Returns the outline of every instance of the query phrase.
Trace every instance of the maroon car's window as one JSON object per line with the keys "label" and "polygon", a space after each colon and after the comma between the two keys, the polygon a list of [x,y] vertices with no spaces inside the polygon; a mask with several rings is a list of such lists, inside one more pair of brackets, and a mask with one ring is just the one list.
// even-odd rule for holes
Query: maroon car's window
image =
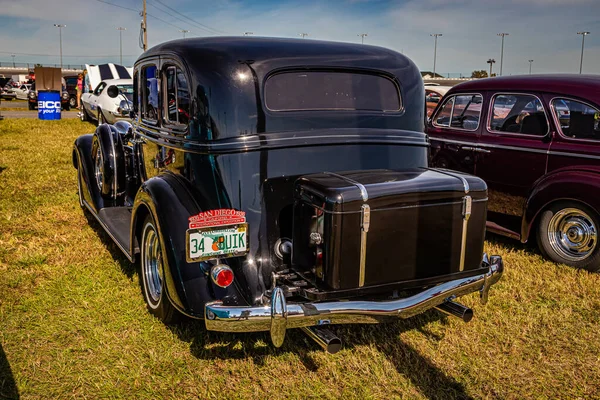
{"label": "maroon car's window", "polygon": [[525,94],[497,94],[492,101],[492,111],[490,117],[489,127],[490,131],[540,136],[546,135],[548,131],[548,121],[542,103],[536,96]]}
{"label": "maroon car's window", "polygon": [[482,96],[477,94],[467,94],[465,95],[458,95],[450,97],[443,106],[435,117],[433,122],[434,126],[443,127],[449,127],[463,130],[474,131],[478,129],[482,105]]}
{"label": "maroon car's window", "polygon": [[360,73],[355,73],[336,71],[301,71],[281,73],[272,76],[265,82],[265,102],[268,109],[272,111],[332,110],[396,111],[402,109],[400,93],[397,86],[392,80],[382,76]]}
{"label": "maroon car's window", "polygon": [[596,140],[600,139],[600,111],[596,108],[578,101],[567,99],[554,99],[552,102],[552,108],[556,118],[559,122],[561,132],[565,136],[577,139],[589,139]]}
{"label": "maroon car's window", "polygon": [[441,127],[450,127],[450,119],[452,114],[452,110],[454,103],[454,97],[449,97],[451,98],[447,99],[442,107],[438,112],[434,119],[434,125]]}

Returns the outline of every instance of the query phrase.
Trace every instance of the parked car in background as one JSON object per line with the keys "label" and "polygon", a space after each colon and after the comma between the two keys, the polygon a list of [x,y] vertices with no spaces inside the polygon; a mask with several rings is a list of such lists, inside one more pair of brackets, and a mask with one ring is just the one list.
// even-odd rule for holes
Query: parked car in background
{"label": "parked car in background", "polygon": [[73,75],[69,76],[64,76],[64,77],[66,84],[66,91],[68,92],[69,98],[69,104],[70,108],[76,108],[77,106],[77,82],[78,78],[77,75]]}
{"label": "parked car in background", "polygon": [[[132,109],[133,91],[133,79],[113,79],[100,82],[93,92],[81,94],[81,106],[80,117],[82,121],[86,121],[90,119],[95,120],[100,124],[107,122],[112,124],[121,119],[130,119],[130,112]],[[112,90],[116,90],[117,96],[110,96]]]}
{"label": "parked car in background", "polygon": [[31,84],[22,84],[17,87],[18,88],[13,89],[17,99],[27,100],[28,98],[29,93],[31,89]]}
{"label": "parked car in background", "polygon": [[485,180],[489,187],[488,230],[526,242],[534,235],[542,253],[550,260],[597,272],[600,268],[600,247],[599,243],[600,211],[600,76],[570,75],[545,75],[539,76],[500,77],[466,82],[453,87],[438,106],[428,124],[427,130],[431,143],[432,165],[473,174]]}
{"label": "parked car in background", "polygon": [[8,84],[5,86],[0,88],[0,98],[4,100],[9,100],[9,101],[17,98],[17,95],[13,88]]}
{"label": "parked car in background", "polygon": [[441,86],[436,84],[434,85],[429,84],[425,84],[425,97],[427,112],[427,116],[429,117],[443,96],[450,90],[451,86]]}
{"label": "parked car in background", "polygon": [[[130,260],[140,259],[142,290],[149,312],[169,324],[182,314],[203,320],[208,331],[231,332],[270,331],[273,345],[282,346],[287,329],[301,328],[323,347],[335,353],[342,342],[323,325],[343,323],[374,323],[412,316],[434,307],[468,321],[473,311],[455,302],[456,297],[477,291],[485,303],[489,289],[502,275],[502,259],[483,255],[487,193],[484,181],[471,175],[428,168],[429,145],[424,132],[424,90],[419,70],[406,56],[373,46],[306,40],[240,37],[183,39],[161,44],[143,53],[134,66],[134,125],[121,121],[113,125],[101,124],[94,134],[80,136],[75,143],[72,159],[77,170],[81,206],[91,212]],[[120,93],[108,82],[106,92],[112,100]]]}
{"label": "parked car in background", "polygon": [[[29,85],[30,87],[27,98],[28,100],[28,106],[29,110],[34,110],[38,108],[38,92],[36,88],[36,83],[34,82],[33,84]],[[69,93],[65,90],[63,90],[60,97],[61,103],[61,109],[67,111],[71,110],[70,109]]]}

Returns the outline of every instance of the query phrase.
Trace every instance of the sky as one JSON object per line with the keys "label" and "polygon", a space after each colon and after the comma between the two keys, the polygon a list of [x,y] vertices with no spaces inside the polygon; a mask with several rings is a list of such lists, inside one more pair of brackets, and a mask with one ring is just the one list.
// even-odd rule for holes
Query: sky
{"label": "sky", "polygon": [[[445,75],[471,74],[473,70],[488,69],[487,59],[495,58],[494,72],[498,72],[501,55],[501,38],[496,35],[502,32],[510,33],[505,38],[503,68],[504,76],[529,73],[529,60],[533,59],[532,69],[533,73],[579,73],[582,38],[578,31],[591,31],[585,40],[584,73],[600,74],[600,0],[332,0],[328,1],[254,0],[148,0],[148,46],[183,37],[181,30],[189,30],[187,37],[252,34],[256,36],[295,37],[307,32],[310,39],[361,43],[360,33],[367,33],[365,44],[387,47],[403,53],[412,59],[423,72],[433,70],[434,39],[430,34],[439,33],[436,71]],[[131,66],[142,52],[139,46],[141,0],[0,0],[0,64],[11,64],[13,60],[18,63],[59,63],[59,31],[53,24],[66,24],[62,31],[63,65],[119,61],[119,27],[127,28],[122,32],[123,64]]]}

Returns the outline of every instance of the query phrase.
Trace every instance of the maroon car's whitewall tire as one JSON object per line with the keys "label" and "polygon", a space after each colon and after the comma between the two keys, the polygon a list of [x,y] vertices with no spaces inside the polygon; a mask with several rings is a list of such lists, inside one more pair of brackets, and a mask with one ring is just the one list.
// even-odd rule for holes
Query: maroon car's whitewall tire
{"label": "maroon car's whitewall tire", "polygon": [[537,236],[538,245],[544,256],[555,262],[590,271],[600,271],[600,246],[598,242],[600,235],[598,231],[600,227],[600,218],[595,211],[580,203],[568,201],[553,204],[541,213],[538,225]]}

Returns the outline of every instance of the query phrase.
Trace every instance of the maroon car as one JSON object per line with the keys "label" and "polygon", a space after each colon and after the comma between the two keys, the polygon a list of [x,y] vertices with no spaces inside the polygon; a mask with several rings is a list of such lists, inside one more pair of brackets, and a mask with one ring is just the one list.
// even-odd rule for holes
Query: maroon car
{"label": "maroon car", "polygon": [[543,254],[554,261],[593,271],[600,270],[600,247],[598,243],[598,231],[600,224],[600,76],[582,75],[540,75],[491,78],[462,83],[452,88],[438,105],[428,123],[427,129],[431,143],[431,158],[433,166],[468,172],[484,179],[490,187],[487,230],[525,242],[534,235]]}

